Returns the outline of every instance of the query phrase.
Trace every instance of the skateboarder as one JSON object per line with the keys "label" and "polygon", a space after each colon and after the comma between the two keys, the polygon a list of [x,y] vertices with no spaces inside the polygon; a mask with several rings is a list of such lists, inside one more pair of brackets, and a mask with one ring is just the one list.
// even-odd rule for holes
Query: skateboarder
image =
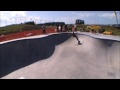
{"label": "skateboarder", "polygon": [[82,44],[75,33],[74,34],[74,30],[72,36],[73,34],[73,38],[74,36],[77,40],[78,42],[78,45],[81,45]]}

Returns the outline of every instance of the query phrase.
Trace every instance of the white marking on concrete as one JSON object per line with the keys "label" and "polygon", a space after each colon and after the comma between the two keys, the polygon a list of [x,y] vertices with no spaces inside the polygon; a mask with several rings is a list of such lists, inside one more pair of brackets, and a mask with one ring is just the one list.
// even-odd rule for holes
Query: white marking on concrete
{"label": "white marking on concrete", "polygon": [[24,77],[20,77],[19,79],[26,79]]}

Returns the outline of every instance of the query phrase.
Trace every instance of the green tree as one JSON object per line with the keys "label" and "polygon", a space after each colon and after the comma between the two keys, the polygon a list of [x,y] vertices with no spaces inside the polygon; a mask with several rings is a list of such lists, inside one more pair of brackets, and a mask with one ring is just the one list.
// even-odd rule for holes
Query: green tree
{"label": "green tree", "polygon": [[84,24],[84,20],[77,19],[75,22],[75,24]]}

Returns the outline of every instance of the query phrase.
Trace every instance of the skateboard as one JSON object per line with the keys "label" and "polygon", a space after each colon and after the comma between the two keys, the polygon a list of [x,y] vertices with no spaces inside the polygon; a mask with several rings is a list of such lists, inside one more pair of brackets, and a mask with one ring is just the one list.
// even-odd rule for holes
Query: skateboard
{"label": "skateboard", "polygon": [[78,43],[78,45],[82,45],[84,42],[83,40],[82,44],[79,40]]}

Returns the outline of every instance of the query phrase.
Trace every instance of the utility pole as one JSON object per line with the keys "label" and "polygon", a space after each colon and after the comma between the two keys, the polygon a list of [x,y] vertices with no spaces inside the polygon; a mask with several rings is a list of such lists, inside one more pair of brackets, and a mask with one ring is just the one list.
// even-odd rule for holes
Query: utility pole
{"label": "utility pole", "polygon": [[96,24],[96,17],[95,19],[95,26]]}
{"label": "utility pole", "polygon": [[116,11],[114,11],[116,18],[117,24],[118,26],[118,20]]}
{"label": "utility pole", "polygon": [[96,17],[96,26],[97,24],[97,15]]}
{"label": "utility pole", "polygon": [[97,26],[99,24],[98,21],[98,15],[97,18]]}
{"label": "utility pole", "polygon": [[120,10],[118,14],[118,20],[120,25]]}
{"label": "utility pole", "polygon": [[0,28],[1,26],[1,10],[0,12]]}

